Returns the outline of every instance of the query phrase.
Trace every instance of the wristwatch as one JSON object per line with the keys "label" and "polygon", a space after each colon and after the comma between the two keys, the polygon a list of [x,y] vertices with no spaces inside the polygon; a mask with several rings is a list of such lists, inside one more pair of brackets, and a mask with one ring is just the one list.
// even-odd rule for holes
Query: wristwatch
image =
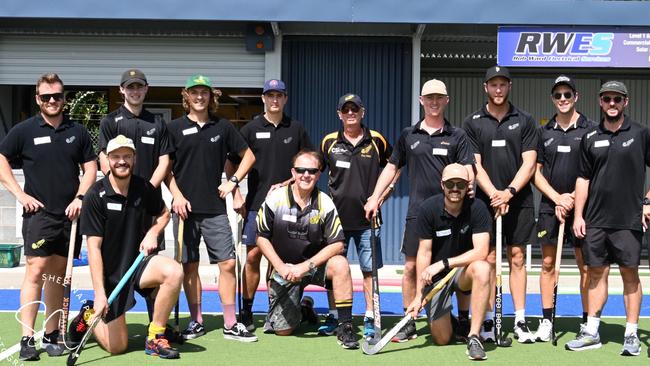
{"label": "wristwatch", "polygon": [[315,267],[316,269],[316,267],[315,263],[310,260],[308,263],[308,267],[311,272]]}
{"label": "wristwatch", "polygon": [[84,196],[83,194],[80,194],[76,196],[77,199],[82,200],[83,200]]}
{"label": "wristwatch", "polygon": [[235,186],[239,186],[239,182],[240,182],[238,178],[237,179],[236,175],[232,175],[229,180],[231,182],[235,183]]}
{"label": "wristwatch", "polygon": [[517,192],[515,188],[511,186],[508,186],[506,189],[514,196]]}
{"label": "wristwatch", "polygon": [[644,197],[642,202],[644,206],[645,205],[650,205],[650,199],[648,197]]}

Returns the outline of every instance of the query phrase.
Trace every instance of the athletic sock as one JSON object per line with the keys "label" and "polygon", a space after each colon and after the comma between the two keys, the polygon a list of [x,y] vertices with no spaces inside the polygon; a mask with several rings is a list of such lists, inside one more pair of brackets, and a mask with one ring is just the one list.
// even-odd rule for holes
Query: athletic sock
{"label": "athletic sock", "polygon": [[339,316],[339,323],[351,322],[352,318],[352,299],[347,299],[345,300],[335,301],[335,305]]}
{"label": "athletic sock", "polygon": [[155,339],[157,334],[164,334],[165,332],[166,326],[157,326],[152,321],[149,325],[148,330],[148,339],[151,340]]}
{"label": "athletic sock", "polygon": [[515,310],[515,325],[521,321],[523,321],[525,324],[525,309]]}
{"label": "athletic sock", "polygon": [[551,320],[552,318],[552,316],[553,308],[544,308],[542,309],[543,313],[543,319]]}
{"label": "athletic sock", "polygon": [[365,317],[370,318],[374,318],[374,314],[373,310],[366,310],[365,313]]}
{"label": "athletic sock", "polygon": [[233,304],[223,304],[223,309],[224,327],[228,329],[231,329],[236,323],[235,309],[235,305]]}
{"label": "athletic sock", "polygon": [[155,298],[151,298],[147,296],[145,299],[148,314],[149,318],[149,322],[152,322],[153,320],[153,316],[154,308]]}
{"label": "athletic sock", "polygon": [[330,309],[329,312],[329,314],[333,316],[336,319],[338,319],[338,311],[335,309]]}
{"label": "athletic sock", "polygon": [[587,322],[588,313],[587,312],[583,312],[582,315],[582,322],[583,324]]}
{"label": "athletic sock", "polygon": [[243,298],[242,305],[244,310],[249,311],[247,312],[252,312],[252,308],[254,300],[255,299],[249,299]]}
{"label": "athletic sock", "polygon": [[600,321],[600,317],[594,317],[588,316],[587,319],[587,324],[585,328],[585,330],[588,334],[593,335],[594,335],[598,334],[598,330]]}
{"label": "athletic sock", "polygon": [[638,326],[638,325],[639,324],[626,322],[626,324],[624,336],[626,337],[633,334],[635,335],[637,334]]}
{"label": "athletic sock", "polygon": [[459,310],[458,313],[458,320],[461,321],[465,321],[469,319],[469,310]]}

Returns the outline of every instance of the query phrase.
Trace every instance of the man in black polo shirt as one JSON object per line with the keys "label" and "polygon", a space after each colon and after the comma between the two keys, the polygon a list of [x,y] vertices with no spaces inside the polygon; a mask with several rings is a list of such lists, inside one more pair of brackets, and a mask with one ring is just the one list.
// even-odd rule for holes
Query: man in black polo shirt
{"label": "man in black polo shirt", "polygon": [[415,298],[406,311],[417,317],[422,307],[423,289],[438,282],[454,267],[461,268],[426,307],[433,343],[446,346],[452,340],[453,332],[451,318],[451,297],[454,292],[471,293],[472,316],[467,345],[467,355],[474,360],[483,360],[487,358],[479,336],[485,310],[489,301],[490,290],[489,286],[491,270],[486,258],[489,251],[492,220],[490,212],[485,204],[480,200],[467,197],[470,181],[467,169],[459,164],[449,164],[442,172],[441,185],[443,192],[427,199],[420,204],[417,220],[417,233],[420,242],[417,257],[417,272],[418,284]]}
{"label": "man in black polo shirt", "polygon": [[270,302],[267,323],[272,331],[279,335],[289,335],[300,325],[302,316],[301,299],[305,287],[310,284],[326,287],[333,290],[340,323],[338,327],[337,342],[345,349],[355,349],[359,347],[352,321],[352,283],[349,265],[346,258],[342,256],[344,236],[340,220],[333,202],[330,197],[315,188],[322,168],[322,159],[319,153],[312,151],[301,151],[293,159],[292,177],[294,182],[269,194],[259,211],[257,221],[258,232],[257,245],[274,269],[269,284],[269,298]]}
{"label": "man in black polo shirt", "polygon": [[575,340],[568,342],[565,347],[575,351],[602,347],[598,331],[601,312],[608,296],[607,277],[611,263],[617,263],[622,277],[627,321],[621,355],[639,355],[641,346],[637,333],[642,294],[638,270],[643,232],[643,228],[647,228],[650,217],[650,192],[644,194],[645,169],[650,163],[650,131],[623,113],[629,102],[627,87],[619,81],[608,81],[602,85],[599,93],[601,110],[604,117],[600,124],[586,133],[581,141],[581,163],[575,189],[575,216],[573,226],[574,233],[578,239],[584,238],[582,249],[589,276],[587,323]]}
{"label": "man in black polo shirt", "polygon": [[[13,194],[23,207],[23,222],[22,229],[26,262],[26,271],[20,294],[22,333],[20,360],[38,360],[39,356],[35,346],[33,331],[43,287],[45,287],[44,300],[47,307],[46,316],[48,320],[42,345],[50,356],[60,356],[65,349],[57,344],[59,315],[49,316],[62,306],[63,288],[60,284],[49,281],[44,285],[43,278],[51,276],[62,278],[65,272],[71,224],[80,214],[83,196],[96,179],[97,167],[90,137],[86,129],[80,124],[69,120],[63,116],[64,98],[62,81],[55,73],[43,74],[37,81],[35,100],[40,109],[40,113],[18,124],[12,128],[0,144],[0,180],[7,190]],[[22,167],[25,178],[24,191],[18,184],[12,172],[9,161]],[[81,235],[77,239],[77,255],[81,244]],[[83,170],[83,177],[79,180],[79,167]],[[34,305],[24,306],[30,302]]]}
{"label": "man in black polo shirt", "polygon": [[[311,149],[312,145],[303,124],[284,114],[284,108],[288,100],[287,88],[283,80],[271,79],[265,82],[261,98],[265,109],[264,114],[258,116],[241,128],[240,132],[253,152],[256,158],[255,164],[248,175],[248,190],[244,207],[239,190],[236,190],[234,204],[236,210],[242,213],[245,222],[241,242],[247,246],[247,258],[244,273],[243,306],[240,320],[252,332],[255,328],[253,323],[252,308],[254,298],[260,279],[260,262],[262,254],[256,246],[256,225],[255,218],[260,207],[272,186],[276,187],[280,184],[286,184],[291,177],[291,160],[301,149]],[[238,164],[238,156],[230,156],[233,162]]]}
{"label": "man in black polo shirt", "polygon": [[[402,292],[404,309],[411,304],[416,292],[416,258],[419,242],[416,229],[417,210],[420,203],[427,198],[435,194],[441,193],[441,187],[431,182],[439,182],[445,166],[451,163],[459,163],[466,166],[471,178],[474,160],[464,131],[451,125],[444,116],[444,112],[449,102],[446,86],[442,81],[434,79],[428,81],[423,85],[419,99],[424,111],[424,119],[413,126],[404,128],[386,167],[381,173],[374,190],[364,208],[368,219],[376,214],[381,196],[395,179],[398,171],[404,166],[408,166],[409,188],[409,202],[401,250],[405,255],[405,263],[402,284]],[[417,337],[415,322],[411,321],[393,339],[397,342],[404,342]]]}
{"label": "man in black polo shirt", "polygon": [[596,124],[575,109],[578,96],[574,81],[565,75],[561,75],[554,80],[550,96],[557,112],[546,125],[539,128],[539,143],[534,183],[542,195],[537,224],[537,243],[541,246],[543,258],[540,283],[543,317],[535,334],[536,341],[546,342],[552,339],[553,333],[552,315],[553,307],[553,292],[555,280],[555,264],[559,223],[566,221],[564,239],[573,246],[580,275],[580,290],[583,308],[583,323],[586,323],[587,299],[586,295],[587,275],[580,247],[581,241],[575,240],[571,228],[573,220],[571,213],[573,209],[575,184],[580,162],[580,142],[586,131]]}
{"label": "man in black polo shirt", "polygon": [[[257,341],[256,337],[247,331],[245,327],[236,321],[235,308],[235,291],[236,285],[234,247],[231,228],[227,217],[225,199],[248,172],[255,161],[255,157],[231,122],[216,115],[218,94],[212,88],[210,79],[202,74],[189,77],[182,92],[183,102],[187,115],[173,121],[169,124],[169,137],[174,149],[172,174],[168,185],[173,196],[174,232],[178,236],[178,218],[184,220],[182,261],[185,275],[184,286],[192,320],[182,335],[188,340],[205,334],[201,307],[202,291],[199,273],[199,245],[202,236],[206,244],[210,263],[219,265],[219,295],[223,307],[224,323],[223,333],[225,338],[247,342]],[[228,153],[242,157],[242,162],[228,182],[221,184],[221,178]]]}
{"label": "man in black polo shirt", "polygon": [[[363,278],[366,309],[364,320],[364,337],[370,338],[374,337],[374,324],[372,300],[372,256],[370,222],[365,219],[364,204],[374,188],[382,168],[386,165],[392,149],[385,138],[378,132],[370,129],[362,124],[365,109],[361,98],[354,94],[345,94],[338,100],[337,113],[344,126],[337,132],[333,132],[325,136],[321,143],[321,152],[329,169],[328,183],[329,191],[337,208],[343,226],[346,243],[345,248],[345,257],[351,242],[356,246]],[[376,248],[377,268],[383,267],[379,231],[375,229],[377,240]],[[390,185],[381,199],[382,202],[392,190]],[[330,308],[330,312],[336,311]]]}
{"label": "man in black polo shirt", "polygon": [[[463,125],[472,146],[476,160],[477,180],[480,189],[477,193],[477,198],[481,199],[495,210],[497,215],[504,216],[503,228],[507,246],[510,273],[509,282],[515,310],[515,338],[522,343],[534,343],[534,336],[528,329],[525,319],[526,282],[525,255],[525,245],[529,243],[535,226],[532,188],[529,182],[534,173],[537,154],[536,150],[538,142],[536,122],[530,115],[511,104],[508,99],[512,84],[508,69],[496,65],[486,71],[484,89],[488,97],[487,104],[466,118]],[[489,311],[481,335],[487,340],[493,340],[493,313]],[[495,255],[503,255],[492,250],[487,259],[494,264]]]}
{"label": "man in black polo shirt", "polygon": [[[132,140],[120,134],[107,143],[106,152],[110,173],[91,187],[84,199],[81,220],[81,231],[87,238],[89,265],[95,294],[93,308],[95,316],[102,316],[104,320],[95,327],[94,335],[101,347],[112,354],[124,353],[128,347],[128,332],[125,315],[135,304],[134,290],[146,298],[153,291],[159,292],[145,343],[145,354],[171,359],[180,357],[179,352],[170,347],[165,335],[166,322],[179,294],[183,276],[180,266],[170,258],[156,254],[158,236],[168,223],[170,214],[156,189],[142,177],[132,175],[132,169],[135,159],[135,146]],[[144,252],[146,257],[138,266],[130,279],[114,301],[109,306],[107,298],[133,263],[139,252]],[[152,225],[151,217],[156,217]]]}

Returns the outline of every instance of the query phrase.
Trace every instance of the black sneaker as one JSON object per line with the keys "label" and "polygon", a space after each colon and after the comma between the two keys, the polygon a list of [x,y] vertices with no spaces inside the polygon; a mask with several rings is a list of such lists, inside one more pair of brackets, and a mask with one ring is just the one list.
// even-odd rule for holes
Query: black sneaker
{"label": "black sneaker", "polygon": [[180,353],[175,349],[171,347],[168,341],[163,334],[157,334],[155,338],[151,340],[147,338],[145,341],[145,354],[153,356],[157,356],[164,359],[176,359],[180,358]]}
{"label": "black sneaker", "polygon": [[460,319],[456,318],[453,314],[450,314],[451,318],[452,328],[453,333],[456,341],[464,343],[468,343],[468,335],[470,328],[469,319]]}
{"label": "black sneaker", "polygon": [[166,324],[166,326],[164,334],[165,338],[171,343],[175,343],[179,345],[183,345],[185,341],[185,340],[182,334],[173,327],[168,324]]}
{"label": "black sneaker", "polygon": [[20,361],[36,361],[41,360],[35,346],[35,341],[33,337],[23,336],[20,342],[21,347],[19,357]]}
{"label": "black sneaker", "polygon": [[391,340],[392,342],[401,343],[406,342],[409,340],[417,338],[417,334],[416,330],[415,321],[412,319],[407,322],[407,323]]}
{"label": "black sneaker", "polygon": [[70,323],[68,332],[69,332],[68,342],[74,345],[79,343],[83,337],[87,330],[89,326],[88,322],[93,313],[94,302],[92,300],[88,300],[82,304],[82,306],[77,315]]}
{"label": "black sneaker", "polygon": [[337,341],[339,345],[346,349],[355,349],[359,348],[359,343],[358,343],[354,328],[350,322],[339,324],[337,335]]}
{"label": "black sneaker", "polygon": [[42,341],[41,348],[45,350],[49,356],[53,357],[60,356],[64,354],[66,350],[65,344],[59,342],[59,330],[57,329],[48,334],[44,334]]}
{"label": "black sneaker", "polygon": [[183,339],[188,340],[194,339],[199,337],[205,335],[205,331],[204,326],[200,323],[193,320],[189,323],[189,324],[186,329],[181,332],[182,336]]}
{"label": "black sneaker", "polygon": [[495,341],[495,333],[494,322],[491,318],[490,320],[485,320],[482,325],[480,332],[480,338],[482,342],[489,343],[494,343]]}
{"label": "black sneaker", "polygon": [[314,302],[312,298],[308,296],[304,296],[301,302],[300,307],[301,305],[302,322],[307,322],[310,324],[314,325],[318,324],[318,316],[315,311],[313,307]]}
{"label": "black sneaker", "polygon": [[255,331],[256,327],[255,327],[253,315],[252,311],[245,309],[241,309],[238,321],[246,326],[246,329],[250,332],[251,332]]}
{"label": "black sneaker", "polygon": [[487,356],[480,340],[476,335],[472,335],[468,338],[466,354],[470,360],[486,360]]}
{"label": "black sneaker", "polygon": [[242,323],[236,323],[232,328],[228,329],[224,327],[223,334],[225,339],[236,340],[242,342],[255,342],[259,339],[254,334],[250,333]]}

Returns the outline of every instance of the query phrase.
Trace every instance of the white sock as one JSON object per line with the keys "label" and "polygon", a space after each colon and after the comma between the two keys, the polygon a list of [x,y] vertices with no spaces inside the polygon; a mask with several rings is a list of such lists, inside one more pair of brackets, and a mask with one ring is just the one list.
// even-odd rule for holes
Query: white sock
{"label": "white sock", "polygon": [[518,322],[523,321],[525,324],[525,309],[515,310],[515,324],[520,323]]}
{"label": "white sock", "polygon": [[624,336],[626,337],[633,334],[636,335],[637,333],[638,328],[638,324],[626,322],[626,324]]}
{"label": "white sock", "polygon": [[370,318],[374,318],[374,312],[371,310],[366,310],[365,315],[365,317]]}
{"label": "white sock", "polygon": [[593,335],[599,334],[598,333],[600,318],[598,317],[592,317],[588,316],[587,319],[587,324],[585,328],[585,330],[588,334]]}
{"label": "white sock", "polygon": [[485,316],[485,320],[493,320],[494,318],[494,312],[490,310],[491,311],[486,311]]}
{"label": "white sock", "polygon": [[330,308],[329,313],[331,316],[332,314],[334,318],[338,319],[338,311],[335,309],[331,310]]}

